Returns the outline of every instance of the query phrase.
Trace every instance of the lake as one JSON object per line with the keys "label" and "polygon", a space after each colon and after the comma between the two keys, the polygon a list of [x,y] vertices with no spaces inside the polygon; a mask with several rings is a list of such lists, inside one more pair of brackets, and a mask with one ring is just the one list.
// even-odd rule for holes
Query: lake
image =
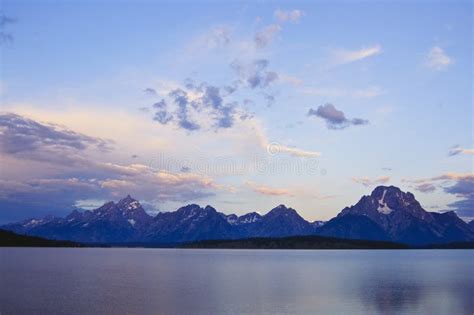
{"label": "lake", "polygon": [[240,250],[88,248],[0,248],[0,314],[255,314],[470,314],[474,314],[474,250],[468,250],[275,250]]}

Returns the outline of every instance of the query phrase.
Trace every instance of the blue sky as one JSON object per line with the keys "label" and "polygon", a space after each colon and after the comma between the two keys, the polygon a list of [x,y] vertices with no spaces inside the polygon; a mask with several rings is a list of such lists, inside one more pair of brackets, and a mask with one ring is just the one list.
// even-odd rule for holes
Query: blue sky
{"label": "blue sky", "polygon": [[474,217],[472,62],[472,4],[468,2],[295,2],[117,1],[2,1],[0,30],[1,74],[1,167],[0,222],[47,214],[64,215],[74,206],[92,206],[130,193],[142,201],[151,212],[172,210],[186,203],[211,204],[222,212],[239,214],[251,211],[265,212],[282,202],[293,207],[308,220],[329,219],[380,184],[392,184],[413,192],[427,211],[455,210],[466,219]]}

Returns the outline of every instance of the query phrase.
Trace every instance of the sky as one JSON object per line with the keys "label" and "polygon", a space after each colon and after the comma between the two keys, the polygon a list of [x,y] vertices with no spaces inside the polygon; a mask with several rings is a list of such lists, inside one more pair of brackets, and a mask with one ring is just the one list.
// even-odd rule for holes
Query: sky
{"label": "sky", "polygon": [[118,200],[129,194],[140,201],[150,214],[174,210],[186,204],[212,205],[220,212],[242,214],[252,211],[264,213],[281,203],[292,207],[307,220],[328,220],[372,191],[378,185],[394,185],[413,193],[427,211],[455,210],[464,220],[474,219],[473,122],[473,7],[470,1],[366,1],[362,2],[334,1],[281,2],[277,1],[51,1],[1,0],[0,9],[0,224],[49,214],[63,216],[75,208],[92,209],[109,200]]}

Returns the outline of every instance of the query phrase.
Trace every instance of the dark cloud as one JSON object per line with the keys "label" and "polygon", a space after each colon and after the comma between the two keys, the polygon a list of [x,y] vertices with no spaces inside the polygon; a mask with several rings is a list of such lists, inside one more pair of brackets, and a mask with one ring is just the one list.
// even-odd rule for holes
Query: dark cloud
{"label": "dark cloud", "polygon": [[214,127],[218,128],[228,128],[233,126],[234,120],[234,108],[238,105],[235,102],[224,104],[224,100],[221,94],[220,88],[213,86],[208,86],[205,88],[205,92],[202,98],[202,104],[206,107],[212,108],[211,113],[215,119]]}
{"label": "dark cloud", "polygon": [[153,105],[153,106],[156,110],[154,115],[153,120],[160,122],[162,124],[166,124],[173,120],[173,115],[169,114],[167,110],[167,104],[165,100],[161,100]]}
{"label": "dark cloud", "polygon": [[275,103],[275,96],[271,94],[267,93],[263,93],[263,96],[267,103],[267,106],[270,107]]}
{"label": "dark cloud", "polygon": [[197,108],[197,104],[189,101],[186,91],[179,89],[174,89],[169,95],[173,100],[174,104],[177,106],[176,115],[178,122],[179,127],[187,130],[192,131],[200,129],[200,125],[196,122],[192,121],[189,116],[190,107]]}
{"label": "dark cloud", "polygon": [[474,194],[474,178],[471,178],[468,177],[460,179],[452,186],[446,187],[444,190],[448,193],[463,196]]}
{"label": "dark cloud", "polygon": [[466,217],[474,217],[474,176],[466,176],[457,180],[456,183],[451,186],[444,188],[444,191],[450,194],[453,194],[462,199],[449,204],[448,203],[448,208],[449,207],[457,212],[459,216]]}
{"label": "dark cloud", "polygon": [[338,110],[332,104],[328,103],[327,104],[319,106],[316,110],[311,108],[306,115],[311,116],[316,116],[325,120],[326,124],[329,129],[343,129],[351,125],[365,125],[369,123],[368,120],[362,119],[360,118],[348,119],[342,111]]}
{"label": "dark cloud", "polygon": [[156,90],[152,88],[145,88],[144,91],[145,94],[152,96],[156,96],[157,94]]}
{"label": "dark cloud", "polygon": [[242,63],[238,61],[231,62],[231,67],[239,77],[242,80],[252,89],[259,88],[267,88],[271,84],[277,80],[279,76],[275,71],[269,71],[267,70],[269,63],[269,61],[265,59],[256,59],[249,63]]}
{"label": "dark cloud", "polygon": [[[211,85],[204,82],[197,82],[191,78],[184,79],[184,87],[175,89],[168,94],[168,98],[163,99],[152,106],[154,112],[153,119],[162,124],[166,124],[171,123],[179,128],[189,131],[193,131],[212,128],[217,129],[226,128],[230,128],[235,124],[235,120],[240,118],[242,120],[252,118],[252,115],[245,113],[248,110],[244,108],[239,108],[239,103],[230,97],[243,86],[247,86],[251,89],[263,89],[262,94],[268,106],[272,105],[275,100],[275,96],[265,90],[279,77],[276,72],[267,70],[269,63],[267,59],[258,59],[248,63],[243,63],[235,61],[230,65],[239,78],[231,83],[220,86]],[[206,115],[211,118],[212,124],[208,126],[201,126],[201,122],[197,118]],[[246,98],[242,103],[246,106],[253,105],[256,103]]]}
{"label": "dark cloud", "polygon": [[143,112],[147,112],[145,113],[150,112],[150,108],[148,107],[147,107],[143,106],[145,107],[140,107],[137,109]]}
{"label": "dark cloud", "polygon": [[426,193],[430,193],[435,191],[436,190],[436,186],[431,183],[422,183],[415,186],[414,189],[420,192]]}
{"label": "dark cloud", "polygon": [[[180,128],[190,131],[201,130],[201,125],[191,117],[195,117],[200,113],[211,118],[213,122],[212,127],[216,129],[232,127],[239,116],[235,109],[238,107],[238,102],[232,101],[228,101],[226,98],[235,91],[236,87],[227,86],[221,87],[210,85],[203,82],[198,84],[193,80],[188,78],[185,82],[186,90],[180,89],[175,89],[169,93],[170,103],[163,99],[153,105],[155,111],[153,119],[162,124],[173,122]],[[188,91],[194,92],[192,100],[188,95]]]}
{"label": "dark cloud", "polygon": [[180,172],[187,173],[189,173],[191,170],[191,168],[186,166],[182,166],[184,167],[181,167]]}
{"label": "dark cloud", "polygon": [[[96,152],[89,150],[90,146],[105,151],[109,150],[108,143],[101,139],[83,135],[60,126],[42,123],[14,114],[1,114],[0,119],[0,156],[12,158],[14,162],[2,178],[0,173],[0,221],[11,221],[50,213],[61,215],[70,210],[77,200],[90,199],[110,200],[130,193],[143,200],[151,202],[179,201],[183,202],[213,195],[221,187],[214,184],[213,180],[202,175],[181,172],[175,173],[158,169],[138,163],[124,165],[101,161],[106,155],[102,155],[101,160],[97,160]],[[40,176],[36,172],[26,179],[32,166],[41,169]],[[132,154],[132,158],[139,157]]]}
{"label": "dark cloud", "polygon": [[56,152],[67,150],[84,150],[91,147],[94,147],[102,151],[111,151],[110,142],[99,138],[88,136],[51,124],[43,124],[16,114],[10,113],[0,114],[0,148],[1,152],[12,155],[16,155],[24,153],[30,154],[33,152],[41,150],[48,150]]}
{"label": "dark cloud", "polygon": [[92,198],[99,195],[100,189],[97,183],[87,180],[81,180],[74,178],[56,178],[54,179],[31,179],[22,181],[4,180],[0,180],[0,190],[3,192],[0,195],[0,222],[6,223],[33,217],[42,217],[46,215],[63,215],[71,211],[76,200],[82,199],[86,196]]}
{"label": "dark cloud", "polygon": [[5,28],[10,24],[16,23],[16,19],[8,16],[6,15],[2,12],[0,12],[0,45],[13,41],[13,36],[9,33],[5,31]]}
{"label": "dark cloud", "polygon": [[449,204],[448,205],[451,209],[455,210],[458,215],[462,217],[467,217],[471,218],[474,217],[474,196],[470,195],[465,198],[466,199],[459,200]]}
{"label": "dark cloud", "polygon": [[473,155],[474,153],[474,149],[469,149],[463,148],[458,145],[455,145],[449,149],[448,156],[465,155]]}

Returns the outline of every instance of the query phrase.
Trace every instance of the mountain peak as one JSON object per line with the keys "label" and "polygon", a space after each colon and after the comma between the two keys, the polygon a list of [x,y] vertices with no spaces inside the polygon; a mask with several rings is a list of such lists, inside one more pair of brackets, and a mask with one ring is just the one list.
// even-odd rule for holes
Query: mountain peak
{"label": "mountain peak", "polygon": [[122,199],[117,203],[117,207],[121,210],[125,212],[135,211],[136,210],[142,208],[140,202],[128,195],[126,197]]}
{"label": "mountain peak", "polygon": [[377,204],[377,210],[379,213],[387,215],[394,211],[396,209],[403,209],[416,202],[416,200],[413,194],[409,192],[404,192],[399,188],[395,186],[377,186],[372,192],[370,196]]}
{"label": "mountain peak", "polygon": [[128,194],[127,196],[119,201],[118,204],[126,204],[130,203],[134,201],[136,201],[136,199],[135,199]]}
{"label": "mountain peak", "polygon": [[283,215],[288,216],[293,216],[295,215],[299,217],[299,215],[294,209],[286,207],[285,205],[281,204],[280,205],[274,208],[268,212],[265,216],[267,217],[271,217]]}

